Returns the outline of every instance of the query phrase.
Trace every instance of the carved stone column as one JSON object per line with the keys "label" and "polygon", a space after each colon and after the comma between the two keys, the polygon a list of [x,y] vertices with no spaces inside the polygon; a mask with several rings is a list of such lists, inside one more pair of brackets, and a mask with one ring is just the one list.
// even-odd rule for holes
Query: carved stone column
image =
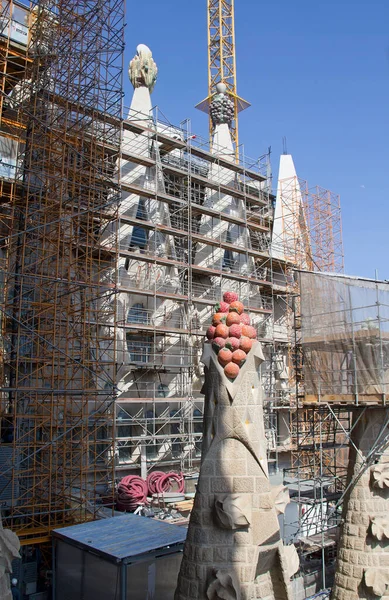
{"label": "carved stone column", "polygon": [[275,499],[284,493],[284,489],[271,490],[268,473],[263,415],[262,392],[257,368],[263,360],[261,345],[255,342],[236,379],[232,382],[226,376],[210,343],[205,344],[202,360],[205,366],[205,383],[203,389],[205,396],[204,437],[199,480],[175,596],[175,600],[247,600],[252,599],[289,600],[290,563],[294,563],[296,569],[295,547],[284,549],[280,536]]}
{"label": "carved stone column", "polygon": [[356,448],[351,447],[348,474],[348,483],[357,477],[344,503],[339,554],[334,588],[331,596],[332,600],[351,600],[362,599],[376,600],[380,598],[389,600],[389,448],[378,457],[376,463],[363,471],[363,464],[377,440],[384,440],[389,432],[387,424],[388,410],[368,408],[362,416],[356,411],[354,417],[357,421],[352,437]]}

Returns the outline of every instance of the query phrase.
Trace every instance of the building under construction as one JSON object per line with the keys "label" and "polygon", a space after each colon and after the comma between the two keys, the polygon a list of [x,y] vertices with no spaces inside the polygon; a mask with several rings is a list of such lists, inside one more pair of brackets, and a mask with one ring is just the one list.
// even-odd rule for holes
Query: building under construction
{"label": "building under construction", "polygon": [[[201,351],[213,304],[221,300],[224,291],[236,291],[251,317],[267,358],[262,366],[269,454],[276,467],[282,465],[297,508],[296,519],[284,529],[300,546],[303,570],[320,572],[321,582],[313,575],[313,590],[327,587],[322,561],[336,556],[336,533],[345,481],[353,408],[370,402],[386,404],[386,284],[357,284],[371,292],[357,296],[355,282],[313,272],[343,273],[343,258],[339,196],[298,179],[290,155],[282,155],[276,193],[273,193],[269,152],[251,160],[238,144],[236,112],[248,104],[236,95],[236,80],[216,89],[218,61],[210,50],[210,94],[200,107],[211,115],[211,140],[193,135],[189,120],[173,126],[149,99],[156,80],[156,67],[148,47],[140,45],[129,69],[134,92],[130,108],[123,107],[124,6],[122,0],[45,0],[29,5],[1,0],[0,21],[1,73],[0,122],[0,259],[2,290],[0,496],[3,524],[17,532],[24,548],[21,579],[26,597],[38,599],[36,584],[52,529],[97,518],[115,507],[116,483],[131,472],[146,477],[152,469],[182,471],[187,478],[196,477],[200,460],[203,412]],[[209,2],[211,47],[217,33],[213,2]],[[372,345],[368,368],[359,343],[367,337]],[[336,313],[340,330],[327,333]],[[347,294],[357,304],[344,305]]]}

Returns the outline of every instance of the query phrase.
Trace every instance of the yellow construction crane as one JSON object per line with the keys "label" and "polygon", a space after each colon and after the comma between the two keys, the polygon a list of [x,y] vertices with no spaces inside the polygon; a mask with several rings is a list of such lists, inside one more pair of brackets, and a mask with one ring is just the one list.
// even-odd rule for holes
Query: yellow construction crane
{"label": "yellow construction crane", "polygon": [[[235,45],[234,0],[207,0],[208,28],[208,96],[195,107],[209,114],[209,105],[216,90],[216,85],[221,82],[226,85],[227,91],[234,101],[234,118],[231,125],[231,133],[237,155],[239,146],[238,129],[238,113],[251,105],[246,101],[237,95]],[[209,117],[210,140],[212,138],[213,124]]]}

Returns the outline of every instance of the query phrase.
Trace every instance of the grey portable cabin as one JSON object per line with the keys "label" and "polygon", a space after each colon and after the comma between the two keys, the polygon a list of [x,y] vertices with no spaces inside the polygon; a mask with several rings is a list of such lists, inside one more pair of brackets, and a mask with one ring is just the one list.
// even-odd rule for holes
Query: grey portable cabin
{"label": "grey portable cabin", "polygon": [[173,600],[187,528],[131,514],[114,517],[59,529],[53,531],[53,546],[54,600]]}

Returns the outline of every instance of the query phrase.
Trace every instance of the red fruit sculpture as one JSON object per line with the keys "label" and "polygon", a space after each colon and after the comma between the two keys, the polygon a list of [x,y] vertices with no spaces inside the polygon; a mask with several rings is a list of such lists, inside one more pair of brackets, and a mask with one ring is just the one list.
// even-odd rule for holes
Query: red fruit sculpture
{"label": "red fruit sculpture", "polygon": [[[225,347],[226,343],[227,340],[221,337],[215,337],[212,342],[212,346],[216,353],[218,353],[220,349]],[[230,350],[232,349],[230,348],[229,348]]]}
{"label": "red fruit sculpture", "polygon": [[246,313],[242,313],[240,316],[240,323],[246,325],[250,325],[250,316]]}
{"label": "red fruit sculpture", "polygon": [[206,336],[208,340],[212,340],[214,338],[215,330],[216,332],[216,327],[212,325],[208,327],[206,334]]}
{"label": "red fruit sculpture", "polygon": [[246,336],[242,336],[239,341],[240,341],[240,349],[244,351],[246,354],[251,350],[254,340]]}
{"label": "red fruit sculpture", "polygon": [[215,305],[215,311],[219,313],[228,313],[229,311],[229,303],[222,301]]}
{"label": "red fruit sculpture", "polygon": [[238,300],[238,294],[234,292],[228,291],[230,292],[225,292],[223,295],[223,299],[226,303],[230,304]]}
{"label": "red fruit sculpture", "polygon": [[242,326],[239,324],[235,324],[230,327],[229,328],[229,337],[231,337],[240,338],[242,334]]}
{"label": "red fruit sculpture", "polygon": [[217,326],[215,332],[215,337],[221,337],[225,339],[228,337],[229,337],[230,333],[229,329],[225,324],[221,323],[218,325]]}
{"label": "red fruit sculpture", "polygon": [[226,318],[226,324],[227,326],[231,326],[234,324],[239,324],[241,323],[240,319],[240,315],[235,312],[229,312]]}
{"label": "red fruit sculpture", "polygon": [[243,350],[239,349],[236,349],[232,354],[232,362],[236,364],[240,367],[243,365],[246,360],[247,355],[246,354]]}
{"label": "red fruit sculpture", "polygon": [[240,348],[240,341],[238,338],[232,337],[228,337],[225,341],[225,347],[231,350],[232,351],[234,351]]}
{"label": "red fruit sculpture", "polygon": [[224,371],[225,375],[231,380],[235,379],[238,375],[240,370],[239,366],[235,363],[231,362],[225,366]]}
{"label": "red fruit sculpture", "polygon": [[251,350],[257,334],[255,328],[250,325],[250,316],[244,312],[244,306],[238,299],[238,295],[234,292],[225,292],[223,296],[223,301],[219,302],[215,307],[217,312],[213,315],[212,321],[212,325],[208,327],[206,334],[207,339],[211,341],[213,350],[217,354],[219,363],[224,369],[224,373],[230,380],[234,380],[239,373],[240,368],[244,365],[247,355]]}
{"label": "red fruit sculpture", "polygon": [[246,336],[252,339],[254,339],[257,337],[257,333],[254,327],[253,327],[249,325],[243,325],[242,327],[242,331],[241,335]]}
{"label": "red fruit sculpture", "polygon": [[225,323],[227,315],[226,313],[215,313],[213,316],[212,321],[212,325],[216,326],[221,323]]}
{"label": "red fruit sculpture", "polygon": [[224,367],[229,363],[232,361],[232,352],[225,348],[221,348],[218,354],[218,360],[222,367]]}
{"label": "red fruit sculpture", "polygon": [[238,301],[235,301],[230,304],[229,311],[238,313],[238,315],[241,315],[244,311],[244,304]]}

